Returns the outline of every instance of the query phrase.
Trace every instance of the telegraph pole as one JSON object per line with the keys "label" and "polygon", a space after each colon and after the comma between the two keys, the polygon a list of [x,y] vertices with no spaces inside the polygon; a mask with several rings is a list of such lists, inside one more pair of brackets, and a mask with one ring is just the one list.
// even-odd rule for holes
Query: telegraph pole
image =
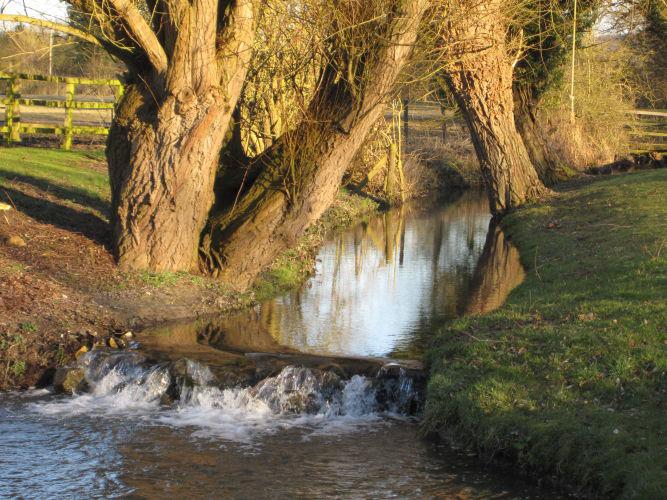
{"label": "telegraph pole", "polygon": [[53,55],[54,35],[54,31],[50,29],[49,44],[49,64],[48,75],[52,77],[53,65]]}

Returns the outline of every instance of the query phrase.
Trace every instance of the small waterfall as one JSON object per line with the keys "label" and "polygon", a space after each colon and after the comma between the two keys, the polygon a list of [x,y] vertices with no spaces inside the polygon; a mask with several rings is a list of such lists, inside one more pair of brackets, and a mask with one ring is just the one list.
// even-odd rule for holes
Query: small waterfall
{"label": "small waterfall", "polygon": [[141,412],[142,418],[173,426],[196,427],[203,433],[221,435],[232,440],[247,441],[259,433],[268,433],[295,426],[315,426],[353,424],[375,419],[383,415],[406,416],[418,412],[421,406],[421,394],[414,388],[414,380],[398,365],[390,364],[381,368],[375,376],[354,375],[346,379],[339,371],[290,365],[252,385],[229,387],[219,383],[209,367],[186,358],[168,362],[152,362],[139,352],[95,350],[80,357],[77,369],[82,369],[86,378],[76,395],[53,402],[40,403],[39,412],[64,415],[85,412],[116,415],[128,412]]}

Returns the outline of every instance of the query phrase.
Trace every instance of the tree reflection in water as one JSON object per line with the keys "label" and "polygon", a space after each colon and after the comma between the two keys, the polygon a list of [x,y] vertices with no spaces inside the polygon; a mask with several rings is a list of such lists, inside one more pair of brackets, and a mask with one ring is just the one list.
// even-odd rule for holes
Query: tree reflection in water
{"label": "tree reflection in water", "polygon": [[511,291],[525,279],[525,270],[521,264],[518,250],[512,244],[501,229],[495,222],[491,220],[485,245],[474,274],[471,288],[467,296],[462,312],[467,315],[479,315],[495,310],[503,304]]}
{"label": "tree reflection in water", "polygon": [[442,207],[426,209],[412,204],[389,211],[338,235],[324,245],[319,253],[316,274],[301,289],[269,301],[249,311],[214,321],[204,329],[207,341],[221,347],[250,351],[294,351],[351,356],[390,356],[404,358],[417,358],[435,328],[461,314],[482,313],[500,305],[510,290],[524,278],[517,253],[497,226],[491,225],[487,199],[481,194],[468,192]]}

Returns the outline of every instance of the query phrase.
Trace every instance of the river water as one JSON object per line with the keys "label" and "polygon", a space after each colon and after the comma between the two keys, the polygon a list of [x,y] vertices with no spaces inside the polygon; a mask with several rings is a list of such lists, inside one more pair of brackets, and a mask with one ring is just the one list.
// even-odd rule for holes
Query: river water
{"label": "river water", "polygon": [[59,498],[132,496],[136,497],[313,498],[554,498],[477,462],[471,455],[419,438],[418,427],[425,381],[418,359],[434,328],[459,314],[484,312],[498,306],[523,276],[517,253],[498,229],[491,225],[485,198],[472,192],[433,210],[410,205],[373,218],[328,240],[319,252],[316,273],[303,288],[231,317],[156,328],[138,335],[141,348],[117,352],[96,350],[80,358],[78,369],[85,373],[85,386],[74,396],[58,395],[47,389],[0,395],[0,497]]}

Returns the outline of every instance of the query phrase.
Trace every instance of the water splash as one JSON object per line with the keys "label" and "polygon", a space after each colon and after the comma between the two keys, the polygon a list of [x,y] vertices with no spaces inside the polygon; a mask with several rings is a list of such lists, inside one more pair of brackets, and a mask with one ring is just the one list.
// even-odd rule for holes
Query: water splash
{"label": "water splash", "polygon": [[194,435],[222,438],[237,442],[251,442],[255,437],[294,427],[305,428],[317,434],[350,432],[362,428],[388,414],[405,415],[414,409],[414,403],[419,397],[405,371],[391,364],[380,371],[376,377],[355,375],[348,379],[333,371],[307,368],[300,366],[286,366],[278,373],[247,387],[222,388],[216,385],[216,377],[206,365],[187,359],[181,359],[175,362],[149,363],[141,353],[94,351],[82,357],[78,366],[84,369],[88,390],[84,393],[51,401],[35,403],[32,408],[43,414],[64,416],[88,413],[103,416],[140,418],[149,423],[191,429]]}

